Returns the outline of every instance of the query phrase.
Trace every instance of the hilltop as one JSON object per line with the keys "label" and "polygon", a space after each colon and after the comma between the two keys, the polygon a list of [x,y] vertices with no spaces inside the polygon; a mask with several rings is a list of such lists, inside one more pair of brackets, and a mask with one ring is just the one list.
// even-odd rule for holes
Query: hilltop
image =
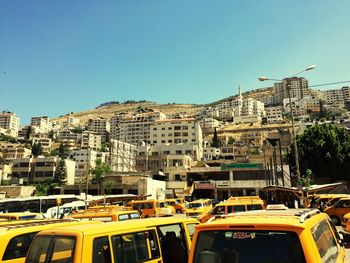
{"label": "hilltop", "polygon": [[[112,118],[116,114],[124,112],[131,113],[146,111],[160,111],[168,115],[178,114],[186,116],[195,116],[198,112],[207,107],[213,107],[218,104],[228,100],[235,99],[238,95],[225,98],[221,100],[206,104],[177,104],[173,103],[161,104],[155,102],[145,101],[134,101],[130,100],[122,103],[114,101],[106,102],[101,104],[93,109],[75,113],[71,113],[52,119],[60,123],[61,123],[66,121],[68,116],[75,117],[79,119],[81,125],[87,124],[89,119],[95,119],[100,117],[108,119]],[[247,97],[262,101],[263,98],[272,94],[273,90],[272,86],[267,88],[264,88],[243,92],[242,95],[245,99]],[[314,96],[316,92],[310,89]]]}

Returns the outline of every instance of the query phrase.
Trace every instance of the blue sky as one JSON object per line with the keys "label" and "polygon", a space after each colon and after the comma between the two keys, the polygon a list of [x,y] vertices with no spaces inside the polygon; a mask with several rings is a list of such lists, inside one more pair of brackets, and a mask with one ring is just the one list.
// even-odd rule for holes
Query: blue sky
{"label": "blue sky", "polygon": [[[346,80],[350,80],[350,40],[349,19],[350,1],[345,0],[333,1],[239,0],[181,0],[177,1],[163,0],[126,1],[116,0],[62,0],[58,1],[36,0],[0,0],[0,110],[8,109],[19,114],[22,124],[28,123],[31,116],[47,115],[51,117],[92,108],[106,101],[115,100],[119,101],[144,99],[161,103],[206,103],[236,94],[239,83],[244,91],[270,86],[274,83],[258,82],[257,77],[264,74],[272,78],[288,77],[313,63],[318,68],[302,75],[308,79],[311,85]],[[322,88],[340,88],[339,85]]]}

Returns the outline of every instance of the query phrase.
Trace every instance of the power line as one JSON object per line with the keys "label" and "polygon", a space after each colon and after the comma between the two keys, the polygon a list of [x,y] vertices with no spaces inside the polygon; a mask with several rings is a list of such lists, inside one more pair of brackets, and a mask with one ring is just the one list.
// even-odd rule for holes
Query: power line
{"label": "power line", "polygon": [[314,87],[323,86],[332,85],[345,83],[349,83],[350,81],[350,80],[346,81],[334,82],[331,83],[319,84],[308,86],[310,87]]}

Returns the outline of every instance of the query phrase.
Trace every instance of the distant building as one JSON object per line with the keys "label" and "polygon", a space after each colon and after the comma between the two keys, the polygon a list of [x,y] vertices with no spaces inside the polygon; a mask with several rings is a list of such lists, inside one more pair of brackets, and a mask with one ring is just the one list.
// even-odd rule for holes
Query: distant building
{"label": "distant building", "polygon": [[51,131],[52,129],[52,124],[48,116],[43,116],[39,117],[32,117],[31,120],[31,126],[34,126],[38,128],[39,129],[38,132],[41,133],[47,133]]}
{"label": "distant building", "polygon": [[132,144],[112,139],[111,141],[110,139],[110,147],[109,151],[108,162],[112,172],[132,172],[136,171],[136,146]]}
{"label": "distant building", "polygon": [[283,106],[268,106],[270,107],[265,107],[266,115],[267,122],[270,123],[283,121]]}
{"label": "distant building", "polygon": [[45,154],[49,154],[51,152],[52,148],[52,140],[50,138],[46,138],[40,137],[38,138],[33,138],[32,141],[32,145],[41,143],[40,144],[42,148],[42,153]]}
{"label": "distant building", "polygon": [[0,113],[0,128],[2,128],[4,133],[7,135],[17,138],[18,137],[18,133],[20,120],[15,113],[10,112],[6,111],[4,111]]}
{"label": "distant building", "polygon": [[88,131],[91,131],[101,135],[101,142],[103,143],[108,141],[109,140],[110,126],[110,122],[107,120],[103,118],[100,118],[96,119],[90,119],[88,123]]}
{"label": "distant building", "polygon": [[343,87],[340,89],[327,90],[326,93],[326,103],[334,107],[335,108],[344,108],[346,104],[347,105],[348,105],[350,100],[350,86],[345,86],[347,87]]}
{"label": "distant building", "polygon": [[132,114],[118,114],[111,118],[111,138],[132,144],[137,145],[143,143],[150,144],[150,126],[157,120],[161,120],[166,118],[165,114],[156,110],[155,112],[150,112],[131,115]]}
{"label": "distant building", "polygon": [[[43,181],[47,179],[53,178],[59,166],[60,158],[58,157],[39,157],[35,158],[30,158],[16,159],[12,161],[12,170],[11,181],[15,183],[19,183],[21,182],[25,183],[34,182],[39,182]],[[66,159],[65,162],[67,169],[67,185],[74,185],[75,167],[75,162],[71,160]]]}
{"label": "distant building", "polygon": [[81,149],[92,149],[97,151],[101,149],[102,141],[102,137],[100,134],[92,132],[84,131],[81,135]]}

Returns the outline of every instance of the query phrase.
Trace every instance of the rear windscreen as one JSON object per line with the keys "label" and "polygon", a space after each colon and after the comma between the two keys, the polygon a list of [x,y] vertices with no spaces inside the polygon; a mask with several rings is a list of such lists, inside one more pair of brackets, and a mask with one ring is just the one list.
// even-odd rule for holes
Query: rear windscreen
{"label": "rear windscreen", "polygon": [[265,262],[304,263],[305,259],[299,239],[297,234],[293,232],[279,231],[271,231],[231,230],[229,231],[203,231],[199,233],[196,243],[193,262],[197,263],[206,262],[213,262],[217,263],[224,262],[248,262],[252,263],[257,262]]}

